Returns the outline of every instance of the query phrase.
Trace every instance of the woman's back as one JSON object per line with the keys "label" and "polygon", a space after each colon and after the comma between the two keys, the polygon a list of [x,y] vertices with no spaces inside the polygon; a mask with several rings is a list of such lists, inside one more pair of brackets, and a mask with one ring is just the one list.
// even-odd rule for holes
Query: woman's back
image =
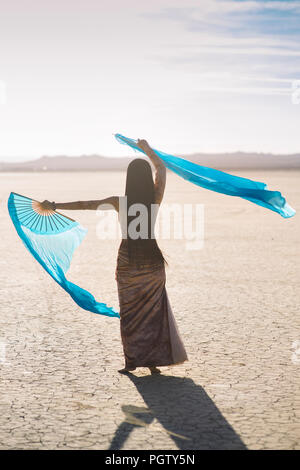
{"label": "woman's back", "polygon": [[126,184],[125,196],[119,198],[118,210],[122,236],[122,248],[127,248],[129,264],[136,266],[163,263],[165,260],[155,238],[154,229],[160,202],[161,202],[164,190],[165,182],[163,175],[157,176],[160,172],[156,171],[155,184],[153,180],[151,168],[148,162],[143,159],[135,159],[128,165]]}

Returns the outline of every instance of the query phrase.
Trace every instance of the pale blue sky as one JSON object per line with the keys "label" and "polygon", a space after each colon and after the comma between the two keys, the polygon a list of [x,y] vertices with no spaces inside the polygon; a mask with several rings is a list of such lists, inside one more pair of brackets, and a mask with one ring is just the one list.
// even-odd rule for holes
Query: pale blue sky
{"label": "pale blue sky", "polygon": [[150,1],[136,0],[51,0],[0,0],[0,160],[12,160],[58,154],[75,155],[96,153],[109,156],[130,154],[130,150],[117,143],[112,134],[118,132],[133,138],[145,138],[155,147],[170,153],[215,152],[243,150],[282,153],[300,152],[299,132],[300,116],[300,104],[292,104],[292,82],[300,79],[300,1],[154,0]]}

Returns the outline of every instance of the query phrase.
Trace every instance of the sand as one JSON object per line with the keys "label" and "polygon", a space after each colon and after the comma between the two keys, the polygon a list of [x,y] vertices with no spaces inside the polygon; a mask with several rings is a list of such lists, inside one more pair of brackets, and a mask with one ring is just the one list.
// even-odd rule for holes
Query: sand
{"label": "sand", "polygon": [[[124,365],[118,319],[99,316],[80,309],[64,291],[46,274],[21,243],[8,216],[6,202],[11,190],[41,200],[46,198],[60,202],[100,198],[124,193],[125,173],[0,173],[0,278],[1,284],[0,312],[0,449],[13,449],[300,449],[299,412],[300,407],[299,386],[300,348],[299,307],[300,171],[235,171],[240,175],[267,182],[270,188],[280,190],[299,213],[292,219],[284,219],[277,214],[243,200],[213,193],[192,185],[175,175],[168,175],[164,203],[204,204],[204,244],[201,250],[188,251],[184,240],[160,240],[159,244],[168,258],[167,287],[170,302],[190,360],[179,366],[162,368],[163,377],[149,376],[147,369],[139,369],[132,377],[120,376],[116,370]],[[97,238],[96,227],[100,220],[95,212],[64,212],[89,229],[88,235],[74,256],[68,278],[92,292],[96,298],[118,309],[117,285],[114,277],[119,240],[101,240]]]}

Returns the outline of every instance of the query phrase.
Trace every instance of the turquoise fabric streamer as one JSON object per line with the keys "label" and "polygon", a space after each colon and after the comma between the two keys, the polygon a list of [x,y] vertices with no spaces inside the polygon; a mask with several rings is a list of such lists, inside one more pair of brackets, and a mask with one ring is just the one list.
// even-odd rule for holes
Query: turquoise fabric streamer
{"label": "turquoise fabric streamer", "polygon": [[[15,193],[11,193],[8,202],[8,208],[10,216],[19,236],[28,250],[48,273],[72,298],[80,307],[91,312],[112,317],[120,317],[119,313],[104,303],[99,302],[87,291],[67,280],[65,275],[69,267],[74,251],[81,243],[87,231],[76,222],[60,213],[54,212],[48,216],[40,214],[36,206],[38,202]],[[187,160],[153,149],[164,163],[166,167],[185,179],[201,187],[221,193],[233,196],[238,196],[278,213],[285,218],[291,217],[295,214],[295,210],[289,206],[279,191],[269,191],[265,183],[258,182],[226,173],[221,171],[198,165]],[[115,134],[116,139],[121,143],[126,144],[136,150],[144,153],[137,145],[137,141],[130,139],[119,134]]]}
{"label": "turquoise fabric streamer", "polygon": [[[166,167],[185,179],[201,187],[217,192],[233,196],[237,196],[274,211],[278,213],[285,218],[292,217],[296,212],[286,201],[279,191],[270,191],[265,183],[255,181],[245,178],[233,175],[214,169],[202,166],[181,158],[170,155],[153,148],[155,152],[161,159],[164,163]],[[126,144],[134,149],[144,153],[137,145],[137,141],[126,137],[120,134],[115,134],[115,138],[122,144]]]}
{"label": "turquoise fabric streamer", "polygon": [[97,302],[92,294],[71,282],[66,279],[65,275],[69,267],[75,249],[79,246],[88,231],[82,227],[76,222],[56,212],[51,217],[41,216],[34,210],[33,200],[15,193],[11,193],[8,202],[8,208],[9,214],[19,236],[26,247],[34,257],[48,273],[72,298],[80,307],[91,312],[112,317],[120,317],[117,311],[103,303]]}

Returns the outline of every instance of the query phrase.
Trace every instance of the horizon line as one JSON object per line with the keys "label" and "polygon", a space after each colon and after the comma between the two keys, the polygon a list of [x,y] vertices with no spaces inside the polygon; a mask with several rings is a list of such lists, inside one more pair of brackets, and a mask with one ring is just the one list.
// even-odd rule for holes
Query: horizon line
{"label": "horizon line", "polygon": [[[48,155],[46,154],[35,157],[26,156],[20,157],[8,157],[0,156],[0,163],[19,163],[29,161],[33,161],[38,160],[44,158],[56,158],[60,157],[71,158],[78,158],[94,156],[109,159],[123,158],[124,159],[132,158],[136,155],[127,155],[129,156],[119,155],[109,156],[96,153],[90,153],[86,154],[75,155],[65,154],[60,154]],[[244,154],[271,155],[276,156],[291,156],[300,155],[300,148],[299,151],[287,153],[273,153],[273,151],[264,151],[238,150],[230,151],[216,152],[208,151],[210,152],[202,151],[188,153],[172,154],[175,156],[184,156],[184,157],[196,155],[218,155],[239,154],[237,153]],[[6,158],[12,159],[10,160],[12,161],[2,160]],[[141,158],[145,155],[140,155]]]}

